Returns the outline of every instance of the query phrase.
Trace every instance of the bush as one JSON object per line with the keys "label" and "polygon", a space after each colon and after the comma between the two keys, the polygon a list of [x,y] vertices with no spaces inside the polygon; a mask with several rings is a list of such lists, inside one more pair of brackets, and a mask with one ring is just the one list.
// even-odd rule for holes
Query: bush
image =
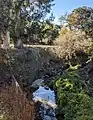
{"label": "bush", "polygon": [[59,38],[56,40],[55,44],[60,46],[59,53],[63,58],[64,56],[64,59],[68,60],[72,60],[70,59],[74,60],[74,64],[76,61],[76,64],[80,62],[80,61],[84,62],[88,61],[86,60],[88,56],[87,57],[87,52],[92,43],[91,39],[87,38],[85,34],[80,31],[73,31],[67,30],[69,31],[63,30],[60,34]]}
{"label": "bush", "polygon": [[66,120],[93,120],[93,99],[92,97],[88,95],[87,88],[86,84],[84,82],[76,72],[70,70],[66,72],[60,79],[56,80],[54,88],[57,92],[57,99],[58,109],[58,113],[62,114],[64,115],[63,119],[61,115],[61,119]]}
{"label": "bush", "polygon": [[69,51],[67,52],[70,52],[71,53],[82,49],[85,50],[91,45],[91,40],[89,37],[88,39],[84,32],[78,31],[72,31],[68,30],[68,32],[67,30],[65,34],[62,30],[62,35],[61,32],[59,37],[55,42],[56,45],[59,45],[63,47]]}

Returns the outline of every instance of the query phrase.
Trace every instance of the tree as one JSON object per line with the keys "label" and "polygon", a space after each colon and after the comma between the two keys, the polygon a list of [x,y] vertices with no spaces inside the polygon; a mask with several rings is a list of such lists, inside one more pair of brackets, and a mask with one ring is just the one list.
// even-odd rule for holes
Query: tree
{"label": "tree", "polygon": [[68,14],[67,13],[59,17],[59,22],[61,26],[65,26],[63,25],[67,24],[67,18]]}
{"label": "tree", "polygon": [[93,8],[88,7],[84,6],[85,7],[80,7],[76,9],[73,10],[71,14],[69,14],[67,18],[67,22],[71,29],[74,30],[72,29],[77,30],[81,30],[85,32],[86,34],[87,35],[93,38]]}
{"label": "tree", "polygon": [[10,38],[9,35],[10,37],[8,29],[9,28],[10,20],[11,12],[10,14],[11,10],[10,12],[12,6],[11,1],[12,0],[2,0],[4,1],[0,0],[0,30],[1,40],[3,43],[5,49],[8,49],[9,47]]}
{"label": "tree", "polygon": [[38,38],[39,35],[41,31],[41,26],[40,26],[43,21],[44,23],[47,14],[50,13],[51,7],[53,4],[52,5],[53,0],[43,0],[45,1],[39,0],[39,1],[37,0],[33,1],[27,0],[29,1],[25,0],[23,1],[21,0],[21,2],[15,2],[14,6],[15,16],[13,20],[13,24],[11,25],[13,25],[11,30],[13,31],[12,35],[16,42],[16,38],[17,39],[21,40],[18,38],[24,38],[24,36],[28,37],[29,39],[28,39],[30,42],[30,39],[35,39]]}
{"label": "tree", "polygon": [[50,22],[51,21],[46,21],[45,26],[41,33],[43,33],[44,37],[43,38],[47,39],[47,44],[51,45],[52,43],[53,45],[53,41],[59,36],[60,26],[58,25],[56,25]]}
{"label": "tree", "polygon": [[[39,32],[38,29],[40,29],[41,30],[39,23],[45,21],[45,19],[48,13],[50,13],[52,5],[53,0],[32,0],[34,1],[28,0],[0,0],[0,32],[2,37],[7,44],[8,42],[8,38],[10,38],[10,37],[14,40],[14,44],[18,43],[17,42],[17,41],[21,41],[19,42],[22,43],[22,39],[26,34],[30,34],[27,36],[34,36],[35,33],[36,36]],[[31,28],[33,32],[33,26],[35,28],[34,33],[32,32],[31,34],[31,31],[31,29],[30,31]],[[38,23],[39,26],[37,27],[36,27]],[[22,47],[22,44],[21,45]]]}

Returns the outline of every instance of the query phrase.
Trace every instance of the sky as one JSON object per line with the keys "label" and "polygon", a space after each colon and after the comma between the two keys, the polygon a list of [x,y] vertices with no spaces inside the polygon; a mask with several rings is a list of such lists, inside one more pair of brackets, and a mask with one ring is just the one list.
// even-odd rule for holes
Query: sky
{"label": "sky", "polygon": [[54,15],[56,18],[55,17],[55,22],[58,23],[58,18],[62,15],[66,13],[70,13],[73,9],[83,6],[93,7],[93,0],[54,0],[55,5],[52,10],[54,14]]}

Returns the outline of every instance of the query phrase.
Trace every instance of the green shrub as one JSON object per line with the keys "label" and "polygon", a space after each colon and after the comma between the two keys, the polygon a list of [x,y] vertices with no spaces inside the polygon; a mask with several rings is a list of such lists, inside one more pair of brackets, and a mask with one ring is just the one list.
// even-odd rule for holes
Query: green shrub
{"label": "green shrub", "polygon": [[64,118],[61,119],[66,120],[93,120],[93,99],[92,97],[88,95],[87,88],[85,84],[78,74],[76,72],[69,70],[71,71],[67,71],[59,80],[56,80],[54,88],[55,89],[57,90],[57,100],[58,108],[58,112],[64,115]]}

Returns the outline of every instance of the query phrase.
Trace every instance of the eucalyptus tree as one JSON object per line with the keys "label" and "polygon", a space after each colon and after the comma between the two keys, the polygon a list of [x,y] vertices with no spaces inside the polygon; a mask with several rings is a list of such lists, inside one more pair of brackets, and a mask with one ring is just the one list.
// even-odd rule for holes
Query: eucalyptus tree
{"label": "eucalyptus tree", "polygon": [[8,36],[10,36],[9,33],[10,19],[11,16],[12,2],[11,0],[0,0],[0,39],[1,37],[0,42],[3,43],[5,49],[6,47],[6,50],[9,46],[10,37]]}
{"label": "eucalyptus tree", "polygon": [[38,36],[38,35],[41,31],[40,32],[41,28],[41,22],[44,22],[46,17],[48,13],[50,13],[52,5],[53,5],[53,0],[31,0],[33,1],[29,0],[0,0],[0,33],[2,34],[2,38],[5,43],[7,43],[8,48],[9,46],[9,42],[8,42],[10,38],[10,36],[13,40],[15,45],[18,41],[21,41],[20,43],[22,43],[22,42],[21,38],[22,39],[26,33],[27,36]]}

